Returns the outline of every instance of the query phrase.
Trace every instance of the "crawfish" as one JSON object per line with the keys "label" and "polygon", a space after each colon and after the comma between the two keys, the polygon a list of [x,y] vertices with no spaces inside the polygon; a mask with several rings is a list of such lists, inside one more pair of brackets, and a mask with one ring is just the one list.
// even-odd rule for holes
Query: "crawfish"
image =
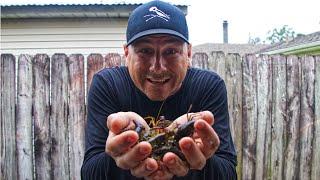
{"label": "crawfish", "polygon": [[179,156],[183,161],[187,161],[185,157],[181,151],[179,145],[179,140],[184,137],[191,136],[194,132],[194,125],[195,121],[194,116],[191,116],[186,123],[180,125],[176,124],[173,124],[173,128],[168,129],[167,127],[171,124],[171,121],[164,118],[164,116],[160,116],[156,127],[151,127],[148,131],[139,123],[135,122],[136,126],[135,130],[139,135],[139,142],[146,141],[150,143],[152,147],[151,157],[157,160],[159,160],[163,157],[166,152],[172,152]]}

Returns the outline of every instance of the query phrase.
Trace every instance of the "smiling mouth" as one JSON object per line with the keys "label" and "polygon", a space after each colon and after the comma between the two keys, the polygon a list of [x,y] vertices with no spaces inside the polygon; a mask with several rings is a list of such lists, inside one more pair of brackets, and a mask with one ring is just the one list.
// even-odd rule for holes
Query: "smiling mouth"
{"label": "smiling mouth", "polygon": [[147,81],[153,84],[163,84],[167,83],[170,79],[153,79],[147,78]]}

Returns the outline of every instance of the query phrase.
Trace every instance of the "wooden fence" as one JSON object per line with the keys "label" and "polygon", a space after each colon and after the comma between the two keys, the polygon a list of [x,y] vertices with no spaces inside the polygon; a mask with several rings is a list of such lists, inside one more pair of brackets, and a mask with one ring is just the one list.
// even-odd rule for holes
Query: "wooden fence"
{"label": "wooden fence", "polygon": [[[213,52],[209,54],[201,53],[195,53],[192,60],[193,66],[218,72],[225,81],[227,86],[232,135],[237,149],[238,159],[237,171],[239,179],[307,179],[315,180],[320,177],[320,57],[306,56],[302,57],[292,56],[284,56],[248,55],[241,57],[236,54],[225,54],[221,52]],[[0,151],[1,155],[0,172],[0,179],[12,180],[21,179],[80,179],[80,170],[84,154],[84,131],[86,112],[85,98],[87,89],[90,85],[93,74],[101,68],[123,64],[124,59],[119,54],[108,54],[104,57],[99,54],[91,54],[85,59],[82,55],[78,54],[67,56],[63,54],[55,54],[51,57],[44,54],[31,55],[20,55],[15,66],[16,58],[10,54],[2,54],[0,64],[0,108],[1,125],[0,130]]]}

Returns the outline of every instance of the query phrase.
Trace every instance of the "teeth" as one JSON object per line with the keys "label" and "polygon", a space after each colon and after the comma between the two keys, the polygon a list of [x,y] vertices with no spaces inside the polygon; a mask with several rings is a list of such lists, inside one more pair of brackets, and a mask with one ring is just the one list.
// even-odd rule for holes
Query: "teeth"
{"label": "teeth", "polygon": [[161,80],[157,80],[153,79],[154,80],[150,79],[148,79],[152,82],[161,83],[163,83],[167,80],[165,79]]}

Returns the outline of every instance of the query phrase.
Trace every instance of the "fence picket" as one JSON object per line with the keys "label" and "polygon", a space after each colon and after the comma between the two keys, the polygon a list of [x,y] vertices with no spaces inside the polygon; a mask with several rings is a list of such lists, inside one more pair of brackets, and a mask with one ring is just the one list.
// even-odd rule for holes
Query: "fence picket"
{"label": "fence picket", "polygon": [[106,64],[104,59],[101,54],[90,54],[87,59],[87,91],[89,90],[91,85],[92,79],[95,73],[97,72],[106,66],[105,64]]}
{"label": "fence picket", "polygon": [[[242,154],[242,98],[242,71],[241,64],[242,66],[242,61],[241,57],[237,54],[228,54],[225,59],[226,67],[226,73],[225,80],[228,96],[229,115],[230,119],[230,124],[231,132],[234,142],[236,148],[237,154]],[[237,159],[238,163],[237,170],[239,178],[242,176],[242,156],[238,156]]]}
{"label": "fence picket", "polygon": [[272,65],[273,80],[272,95],[273,99],[272,100],[272,110],[271,133],[271,163],[270,161],[271,169],[272,179],[283,179],[282,175],[283,165],[283,158],[284,148],[283,150],[284,141],[283,141],[286,118],[286,62],[286,58],[283,56],[277,55],[271,57]]}
{"label": "fence picket", "polygon": [[315,102],[315,114],[314,129],[314,133],[312,149],[313,153],[312,160],[311,179],[311,180],[315,180],[319,178],[320,176],[320,152],[319,148],[320,144],[320,56],[316,56],[318,57],[315,57]]}
{"label": "fence picket", "polygon": [[16,133],[15,112],[15,100],[16,96],[15,85],[15,57],[10,54],[1,54],[0,71],[0,101],[1,105],[0,114],[0,156],[1,160],[0,161],[0,177],[7,180],[17,180],[17,173],[16,140],[16,136],[15,131]]}
{"label": "fence picket", "polygon": [[243,158],[242,169],[243,169],[242,173],[242,179],[254,179],[255,175],[255,170],[254,172],[256,160],[256,145],[257,123],[257,63],[256,59],[254,55],[247,55],[243,61],[243,98],[243,118],[242,116],[243,124],[243,150],[242,154]]}
{"label": "fence picket", "polygon": [[284,167],[284,179],[290,180],[298,177],[299,169],[299,139],[299,130],[300,108],[300,92],[301,84],[300,80],[301,74],[301,69],[299,65],[299,60],[297,56],[288,56],[287,59],[287,90],[287,125],[285,130],[285,134],[284,155],[284,161],[283,159]]}
{"label": "fence picket", "polygon": [[18,59],[18,70],[17,97],[16,130],[17,153],[18,161],[18,179],[33,179],[33,147],[32,112],[32,81],[33,83],[32,76],[32,56],[26,55],[20,55]]}
{"label": "fence picket", "polygon": [[209,69],[209,64],[208,55],[205,53],[195,53],[192,57],[191,63],[193,67],[198,68],[205,69]]}
{"label": "fence picket", "polygon": [[300,168],[299,179],[310,179],[311,174],[312,154],[312,143],[314,127],[315,118],[314,113],[314,88],[315,80],[314,74],[315,70],[314,63],[314,58],[311,56],[305,56],[301,58],[301,70],[302,74],[301,81],[301,114],[304,115],[300,117]]}
{"label": "fence picket", "polygon": [[262,55],[257,58],[257,105],[258,110],[257,121],[258,121],[257,126],[257,133],[256,156],[256,162],[255,175],[255,179],[267,179],[268,175],[268,165],[270,146],[271,141],[270,137],[271,127],[271,113],[272,107],[271,109],[272,91],[272,67],[271,62],[268,56]]}
{"label": "fence picket", "polygon": [[64,54],[54,54],[52,57],[52,74],[51,79],[52,87],[51,85],[52,91],[51,95],[52,103],[52,108],[50,122],[50,134],[52,141],[52,145],[51,158],[52,156],[53,179],[69,179],[69,153],[68,141],[69,143],[68,134],[68,90],[69,81],[68,64],[68,57]]}
{"label": "fence picket", "polygon": [[105,57],[106,66],[104,67],[114,67],[119,66],[123,63],[121,63],[122,59],[120,55],[117,53],[108,53]]}
{"label": "fence picket", "polygon": [[69,116],[68,120],[69,134],[70,158],[70,179],[75,180],[81,179],[80,174],[81,165],[83,161],[84,155],[84,136],[85,114],[85,107],[84,100],[85,102],[84,75],[84,56],[77,54],[70,56],[68,61],[70,77],[69,75],[70,82],[69,93]]}
{"label": "fence picket", "polygon": [[50,104],[49,100],[50,96],[50,59],[48,55],[44,54],[36,54],[33,60],[33,107],[34,129],[34,138],[35,168],[35,179],[49,179],[52,173],[51,164],[51,158],[50,151],[51,147],[50,126]]}

